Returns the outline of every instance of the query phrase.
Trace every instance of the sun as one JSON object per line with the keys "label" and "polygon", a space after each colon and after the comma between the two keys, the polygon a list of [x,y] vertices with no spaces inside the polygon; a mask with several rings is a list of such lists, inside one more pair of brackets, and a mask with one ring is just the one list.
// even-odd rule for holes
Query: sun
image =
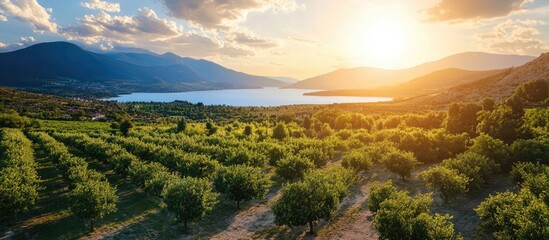
{"label": "sun", "polygon": [[408,35],[404,25],[397,22],[385,21],[376,21],[366,26],[359,39],[360,43],[357,43],[359,50],[359,54],[365,55],[369,58],[373,58],[383,62],[396,60],[403,55],[405,49],[406,51]]}

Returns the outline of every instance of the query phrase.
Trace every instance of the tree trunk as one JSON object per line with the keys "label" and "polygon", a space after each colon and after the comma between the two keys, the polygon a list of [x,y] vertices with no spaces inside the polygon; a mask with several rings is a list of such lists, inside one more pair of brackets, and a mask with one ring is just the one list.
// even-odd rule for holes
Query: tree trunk
{"label": "tree trunk", "polygon": [[309,232],[310,234],[314,234],[313,221],[310,221],[309,224]]}
{"label": "tree trunk", "polygon": [[187,234],[188,232],[188,224],[187,220],[184,220],[184,233]]}
{"label": "tree trunk", "polygon": [[237,208],[239,211],[240,207],[240,200],[237,200]]}
{"label": "tree trunk", "polygon": [[94,221],[93,218],[90,222],[90,232],[94,232]]}

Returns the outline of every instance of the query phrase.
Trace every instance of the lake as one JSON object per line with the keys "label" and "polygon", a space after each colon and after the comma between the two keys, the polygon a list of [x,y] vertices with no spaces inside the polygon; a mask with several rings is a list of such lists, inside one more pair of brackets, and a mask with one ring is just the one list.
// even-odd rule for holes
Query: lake
{"label": "lake", "polygon": [[392,101],[392,98],[384,97],[358,97],[336,96],[303,96],[304,93],[317,91],[315,90],[291,89],[267,88],[260,89],[240,89],[222,90],[200,91],[165,93],[134,93],[107,99],[105,100],[114,100],[120,102],[172,102],[176,100],[187,101],[193,103],[201,102],[207,105],[249,106],[276,106],[300,104],[321,104],[344,103],[373,102]]}

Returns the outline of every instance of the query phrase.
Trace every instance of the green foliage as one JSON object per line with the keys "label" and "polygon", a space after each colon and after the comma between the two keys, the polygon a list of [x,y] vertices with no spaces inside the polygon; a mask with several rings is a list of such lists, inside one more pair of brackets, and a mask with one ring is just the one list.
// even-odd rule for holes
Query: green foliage
{"label": "green foliage", "polygon": [[543,80],[533,80],[523,83],[517,88],[516,93],[523,99],[529,102],[534,103],[543,101],[549,97],[549,84],[547,81]]}
{"label": "green foliage", "polygon": [[133,122],[129,119],[125,118],[124,120],[123,118],[119,124],[119,129],[122,133],[123,135],[127,136],[131,128],[132,129],[134,127]]}
{"label": "green foliage", "polygon": [[376,189],[372,189],[372,194],[376,194],[375,200],[369,200],[368,205],[376,209],[374,217],[374,226],[380,235],[380,239],[455,239],[460,238],[455,236],[454,227],[451,221],[452,217],[448,215],[441,216],[437,214],[434,216],[429,215],[430,207],[432,200],[431,194],[418,195],[412,198],[407,192],[401,191],[397,191],[390,182],[382,185]]}
{"label": "green foliage", "polygon": [[334,216],[340,201],[347,192],[349,182],[347,182],[350,173],[340,169],[336,169],[329,172],[321,172],[307,176],[304,180],[286,185],[283,189],[281,196],[271,208],[275,216],[275,222],[277,225],[300,226],[308,224],[310,232],[313,232],[313,225],[315,221],[322,219],[329,220]]}
{"label": "green foliage", "polygon": [[527,188],[523,188],[518,194],[508,191],[494,195],[491,195],[478,206],[475,210],[482,221],[482,225],[486,228],[492,230],[493,234],[496,239],[549,239],[549,207],[543,201],[532,194]]}
{"label": "green foliage", "polygon": [[104,216],[117,210],[116,205],[118,201],[118,197],[116,194],[116,188],[112,187],[107,181],[86,181],[77,183],[76,186],[69,194],[70,210],[77,216],[83,219],[91,220],[91,231],[94,231],[94,222],[104,217]]}
{"label": "green foliage", "polygon": [[511,150],[510,147],[501,140],[493,138],[484,134],[482,134],[474,139],[473,140],[473,145],[468,149],[472,152],[479,154],[488,158],[505,169],[509,169],[511,165],[511,158],[510,154]]}
{"label": "green foliage", "polygon": [[299,151],[298,155],[303,158],[307,158],[311,160],[312,160],[316,167],[321,167],[326,165],[327,163],[331,158],[331,154],[333,154],[331,149],[320,148],[316,147],[309,147]]}
{"label": "green foliage", "polygon": [[188,222],[193,222],[202,218],[206,214],[210,212],[218,201],[217,199],[218,195],[212,191],[211,183],[204,179],[199,179],[190,177],[186,177],[170,185],[164,196],[164,200],[167,206],[168,211],[174,214],[178,220],[184,222],[185,232],[188,232]]}
{"label": "green foliage", "polygon": [[521,118],[523,116],[520,114],[516,114],[510,106],[504,105],[499,105],[496,109],[490,112],[486,111],[481,112],[478,117],[479,123],[477,129],[479,133],[483,133],[497,139],[501,139],[506,143],[511,143],[515,140],[524,136],[528,135],[526,129],[522,128],[523,122]]}
{"label": "green foliage", "polygon": [[187,126],[187,123],[185,119],[183,118],[181,118],[177,123],[177,132],[180,133],[185,131]]}
{"label": "green foliage", "polygon": [[252,135],[253,134],[253,130],[251,125],[246,125],[244,129],[243,134],[248,137]]}
{"label": "green foliage", "polygon": [[492,160],[484,156],[471,152],[467,152],[457,156],[456,158],[444,160],[441,165],[455,170],[469,179],[469,188],[480,189],[482,185],[486,183],[486,181],[493,173],[498,171],[499,165]]}
{"label": "green foliage", "polygon": [[530,176],[536,176],[541,174],[545,172],[549,172],[549,168],[545,165],[539,163],[525,162],[519,162],[514,164],[512,169],[510,173],[510,177],[512,181],[515,185],[520,185]]}
{"label": "green foliage", "polygon": [[367,206],[370,211],[374,213],[375,213],[380,209],[381,205],[382,202],[393,196],[398,193],[397,189],[396,188],[392,183],[390,180],[382,184],[377,184],[371,187],[370,194],[367,201]]}
{"label": "green foliage", "polygon": [[511,147],[512,157],[515,161],[527,161],[536,163],[540,163],[549,164],[549,143],[540,141],[535,139],[529,139],[527,140],[523,139],[519,139],[512,143]]}
{"label": "green foliage", "polygon": [[392,151],[383,156],[382,164],[390,171],[399,175],[405,181],[405,177],[410,176],[412,171],[419,163],[414,156],[413,153],[401,151]]}
{"label": "green foliage", "polygon": [[36,170],[36,164],[34,160],[32,144],[24,135],[20,130],[14,129],[2,129],[0,132],[0,219],[5,219],[9,225],[14,221],[17,214],[28,211],[34,204],[38,197],[38,185],[39,179]]}
{"label": "green foliage", "polygon": [[287,131],[286,126],[283,122],[279,122],[275,127],[273,130],[273,134],[272,136],[273,138],[278,140],[282,140],[288,136],[288,132]]}
{"label": "green foliage", "polygon": [[31,122],[29,118],[20,116],[17,112],[10,112],[8,113],[0,113],[0,127],[15,128],[23,128],[27,127],[31,125]]}
{"label": "green foliage", "polygon": [[214,179],[214,187],[217,192],[224,193],[231,200],[236,201],[238,209],[240,206],[240,202],[244,200],[261,199],[266,195],[272,183],[267,175],[261,172],[261,169],[253,167],[240,165],[234,165],[219,169]]}
{"label": "green foliage", "polygon": [[464,132],[474,136],[477,124],[477,114],[481,109],[480,105],[473,103],[451,103],[449,106],[446,127],[447,130],[452,133],[462,133]]}
{"label": "green foliage", "polygon": [[368,155],[366,151],[360,150],[354,150],[350,152],[349,152],[342,157],[342,166],[346,168],[351,168],[356,171],[358,172],[363,171],[367,171],[371,168],[373,164],[373,160],[372,160],[370,155]]}
{"label": "green foliage", "polygon": [[285,179],[293,181],[299,179],[303,179],[306,173],[307,173],[315,167],[312,161],[306,158],[301,157],[297,156],[291,156],[281,159],[277,164],[276,173]]}
{"label": "green foliage", "polygon": [[441,194],[442,198],[445,203],[454,198],[456,195],[464,193],[468,191],[467,187],[469,182],[469,180],[465,175],[460,173],[456,170],[442,166],[436,166],[430,168],[422,173],[421,176],[424,180],[429,188],[434,190],[438,190]]}
{"label": "green foliage", "polygon": [[209,136],[214,134],[216,133],[218,128],[217,127],[213,122],[209,121],[207,122],[206,123],[207,135]]}

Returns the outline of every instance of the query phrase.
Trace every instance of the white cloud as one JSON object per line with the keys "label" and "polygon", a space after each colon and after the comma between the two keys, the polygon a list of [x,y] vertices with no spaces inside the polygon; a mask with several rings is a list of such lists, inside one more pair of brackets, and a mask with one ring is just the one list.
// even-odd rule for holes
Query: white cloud
{"label": "white cloud", "polygon": [[82,2],[81,5],[89,9],[96,10],[102,10],[108,12],[120,12],[120,4],[118,3],[109,2],[98,0],[91,0],[88,2]]}
{"label": "white cloud", "polygon": [[21,37],[19,42],[6,44],[1,42],[0,43],[0,50],[3,52],[13,51],[19,49],[30,46],[31,45],[36,41],[34,37],[30,36],[26,36],[28,37]]}
{"label": "white cloud", "polygon": [[441,0],[435,5],[426,11],[430,20],[436,22],[453,21],[476,20],[507,16],[514,12],[523,10],[525,4],[532,2],[534,0]]}
{"label": "white cloud", "polygon": [[254,11],[264,11],[270,9],[277,11],[291,11],[296,9],[300,6],[293,0],[160,0],[166,7],[170,15],[177,18],[183,19],[195,24],[208,28],[227,28],[232,23],[244,20],[249,12]]}
{"label": "white cloud", "polygon": [[134,16],[114,16],[104,12],[99,13],[95,15],[86,15],[82,18],[78,20],[79,24],[75,26],[64,28],[60,31],[70,40],[81,40],[87,43],[96,43],[103,41],[126,43],[130,43],[152,41],[161,40],[176,37],[182,34],[182,28],[172,21],[159,18],[153,10],[148,8],[138,9],[138,13]]}
{"label": "white cloud", "polygon": [[0,15],[0,22],[6,22],[7,21],[7,17],[1,14]]}
{"label": "white cloud", "polygon": [[509,19],[493,27],[491,32],[483,34],[477,36],[479,43],[489,50],[502,53],[518,54],[537,55],[544,52],[549,51],[549,46],[546,42],[539,38],[540,32],[536,27],[542,25],[546,25],[547,23],[537,20],[513,20]]}
{"label": "white cloud", "polygon": [[19,20],[25,22],[32,24],[34,30],[40,32],[46,31],[53,32],[57,32],[57,24],[51,20],[50,12],[45,9],[35,0],[0,0],[0,10],[6,14],[10,15]]}
{"label": "white cloud", "polygon": [[249,31],[246,31],[242,32],[235,32],[231,34],[230,39],[233,42],[240,45],[244,45],[249,47],[252,48],[273,48],[278,46],[279,45],[277,41],[270,39],[262,38]]}

